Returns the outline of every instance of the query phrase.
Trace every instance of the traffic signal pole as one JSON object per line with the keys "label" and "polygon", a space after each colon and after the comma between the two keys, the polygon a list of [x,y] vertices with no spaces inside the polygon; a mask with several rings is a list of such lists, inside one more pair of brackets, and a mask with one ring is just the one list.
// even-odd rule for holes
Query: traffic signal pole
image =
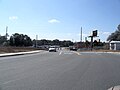
{"label": "traffic signal pole", "polygon": [[97,37],[97,30],[95,30],[94,32],[93,30],[92,36],[88,36],[91,38],[91,42],[90,46],[91,52],[93,49],[93,38],[96,37]]}
{"label": "traffic signal pole", "polygon": [[91,46],[90,44],[91,48],[91,52],[93,48],[93,36],[91,36]]}

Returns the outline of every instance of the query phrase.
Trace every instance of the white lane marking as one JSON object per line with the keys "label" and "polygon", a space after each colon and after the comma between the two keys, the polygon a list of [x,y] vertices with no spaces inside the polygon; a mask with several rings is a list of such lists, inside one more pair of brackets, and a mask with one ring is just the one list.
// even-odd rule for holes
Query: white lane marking
{"label": "white lane marking", "polygon": [[74,54],[70,52],[66,52],[63,54],[68,54],[69,55]]}
{"label": "white lane marking", "polygon": [[80,56],[81,54],[78,52],[73,52],[75,51],[69,52],[64,52],[60,51],[59,55],[63,54],[62,53],[66,55],[69,55],[76,54]]}
{"label": "white lane marking", "polygon": [[78,55],[81,55],[79,52]]}
{"label": "white lane marking", "polygon": [[116,86],[114,86],[108,89],[109,90],[120,90],[120,85]]}
{"label": "white lane marking", "polygon": [[80,56],[81,54],[78,52],[72,52]]}
{"label": "white lane marking", "polygon": [[60,51],[59,55],[63,54],[62,53],[62,51]]}
{"label": "white lane marking", "polygon": [[60,51],[59,55],[63,54],[61,53],[68,55],[70,55],[74,53],[72,52],[68,52]]}

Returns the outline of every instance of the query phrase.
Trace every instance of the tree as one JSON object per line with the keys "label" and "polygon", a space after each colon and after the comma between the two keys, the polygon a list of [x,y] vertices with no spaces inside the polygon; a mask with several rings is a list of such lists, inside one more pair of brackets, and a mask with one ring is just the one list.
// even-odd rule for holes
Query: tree
{"label": "tree", "polygon": [[31,46],[32,45],[32,41],[30,37],[26,35],[16,33],[14,34],[10,37],[10,45],[13,46]]}
{"label": "tree", "polygon": [[25,46],[31,46],[32,45],[32,41],[30,37],[26,35],[23,35],[23,39],[22,39],[24,47]]}
{"label": "tree", "polygon": [[99,42],[98,44],[97,40],[94,40],[93,45],[94,46],[98,46]]}
{"label": "tree", "polygon": [[90,43],[87,39],[85,43],[86,48],[90,47]]}
{"label": "tree", "polygon": [[10,38],[10,46],[15,46],[15,44],[14,37],[12,35]]}
{"label": "tree", "polygon": [[73,46],[73,42],[69,41],[70,40],[66,41],[65,40],[61,42],[61,46],[66,47]]}
{"label": "tree", "polygon": [[120,41],[120,24],[119,24],[116,31],[110,35],[109,36],[107,39],[107,41]]}
{"label": "tree", "polygon": [[56,40],[53,40],[53,45],[60,45],[60,41],[58,39],[54,39]]}
{"label": "tree", "polygon": [[[73,46],[74,43],[73,42],[68,40],[69,41],[64,41],[66,40],[62,41],[58,40],[59,39],[51,40],[41,39],[43,40],[37,40],[37,44],[38,46],[45,45],[57,45],[65,47],[72,46]],[[33,43],[35,46],[36,44],[36,40],[34,38]]]}
{"label": "tree", "polygon": [[3,45],[4,42],[6,42],[6,37],[4,36],[0,36],[0,45]]}
{"label": "tree", "polygon": [[93,46],[103,46],[104,44],[102,42],[95,40],[94,39]]}

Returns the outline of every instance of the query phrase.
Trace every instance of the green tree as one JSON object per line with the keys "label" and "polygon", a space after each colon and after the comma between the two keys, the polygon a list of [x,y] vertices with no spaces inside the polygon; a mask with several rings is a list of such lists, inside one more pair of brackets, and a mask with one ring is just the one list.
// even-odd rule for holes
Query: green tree
{"label": "green tree", "polygon": [[[38,46],[45,45],[57,45],[65,47],[72,46],[73,46],[74,43],[68,40],[69,41],[63,40],[65,41],[61,41],[57,39],[53,40],[49,40],[44,39],[40,40],[37,40],[37,44]],[[36,40],[34,38],[33,43],[35,47],[36,44]]]}
{"label": "green tree", "polygon": [[60,45],[60,41],[58,39],[54,39],[56,40],[53,40],[53,45]]}
{"label": "green tree", "polygon": [[5,36],[0,36],[0,45],[4,45],[2,44],[7,41]]}
{"label": "green tree", "polygon": [[73,46],[73,42],[69,41],[70,40],[66,41],[65,40],[61,42],[61,46],[66,47]]}
{"label": "green tree", "polygon": [[30,37],[26,35],[22,34],[14,33],[16,34],[13,34],[10,38],[10,45],[13,46],[31,46],[32,45],[32,41]]}
{"label": "green tree", "polygon": [[87,40],[86,39],[85,46],[86,48],[90,47],[90,42]]}
{"label": "green tree", "polygon": [[9,42],[10,42],[10,46],[15,46],[15,41],[13,36],[11,36]]}

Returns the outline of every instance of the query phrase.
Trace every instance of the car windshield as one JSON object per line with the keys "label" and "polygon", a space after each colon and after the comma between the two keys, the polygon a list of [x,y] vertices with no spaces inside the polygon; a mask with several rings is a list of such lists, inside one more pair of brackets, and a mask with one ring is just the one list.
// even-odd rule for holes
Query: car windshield
{"label": "car windshield", "polygon": [[120,0],[0,0],[0,90],[115,90],[120,88]]}

